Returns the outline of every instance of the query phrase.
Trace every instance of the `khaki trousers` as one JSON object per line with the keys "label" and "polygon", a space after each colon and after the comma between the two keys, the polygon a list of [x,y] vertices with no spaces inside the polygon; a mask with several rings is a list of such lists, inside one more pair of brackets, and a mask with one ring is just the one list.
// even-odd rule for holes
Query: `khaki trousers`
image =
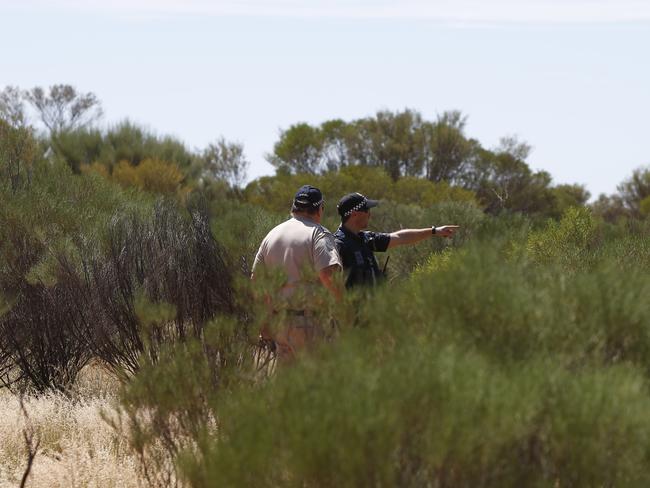
{"label": "khaki trousers", "polygon": [[288,315],[286,324],[280,327],[274,338],[276,344],[278,359],[283,360],[288,360],[294,357],[297,352],[310,346],[316,341],[324,336],[323,329],[316,321],[314,317],[308,316]]}

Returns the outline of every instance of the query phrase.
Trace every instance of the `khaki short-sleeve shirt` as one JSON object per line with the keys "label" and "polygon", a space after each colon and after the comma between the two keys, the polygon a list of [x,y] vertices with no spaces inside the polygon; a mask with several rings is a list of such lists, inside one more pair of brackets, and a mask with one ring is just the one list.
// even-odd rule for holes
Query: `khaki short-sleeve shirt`
{"label": "khaki short-sleeve shirt", "polygon": [[280,268],[287,274],[287,282],[282,291],[283,297],[288,297],[293,294],[295,285],[304,278],[304,272],[306,268],[311,268],[316,274],[324,268],[334,265],[343,266],[338,252],[336,248],[334,236],[323,226],[308,219],[294,216],[271,230],[263,240],[257,253],[253,265],[253,273],[261,266],[268,268]]}

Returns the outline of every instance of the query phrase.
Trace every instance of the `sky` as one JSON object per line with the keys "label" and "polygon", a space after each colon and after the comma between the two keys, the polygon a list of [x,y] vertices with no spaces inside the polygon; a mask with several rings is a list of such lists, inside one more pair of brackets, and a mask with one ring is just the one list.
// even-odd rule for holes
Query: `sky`
{"label": "sky", "polygon": [[158,133],[177,137],[193,149],[201,149],[221,137],[242,143],[250,163],[249,179],[274,172],[265,159],[281,130],[301,121],[316,124],[335,118],[350,120],[373,115],[379,110],[415,109],[430,121],[445,110],[461,110],[467,117],[466,135],[493,149],[501,137],[514,135],[534,148],[527,162],[536,170],[548,170],[556,183],[583,183],[593,195],[615,193],[617,185],[639,167],[650,165],[648,121],[650,110],[650,2],[630,0],[480,0],[248,0],[240,1],[176,0],[0,0],[0,89],[8,85],[27,88],[65,83],[96,94],[104,109],[104,127],[128,118]]}

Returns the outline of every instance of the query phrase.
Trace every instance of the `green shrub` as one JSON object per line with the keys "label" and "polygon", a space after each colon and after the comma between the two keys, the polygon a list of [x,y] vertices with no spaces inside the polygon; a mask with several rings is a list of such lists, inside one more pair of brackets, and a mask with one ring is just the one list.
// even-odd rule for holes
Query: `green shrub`
{"label": "green shrub", "polygon": [[24,185],[28,182],[33,162],[36,156],[37,150],[37,144],[33,136],[32,129],[27,127],[13,127],[4,120],[0,118],[0,186],[8,185],[15,194],[20,186]]}
{"label": "green shrub", "polygon": [[[448,479],[440,486],[459,486],[459,482],[479,478],[490,463],[498,471],[496,444],[509,445],[525,433],[526,422],[534,412],[534,404],[525,394],[499,395],[494,393],[517,388],[478,357],[447,349],[431,356],[430,351],[415,344],[394,350],[380,362],[372,350],[359,354],[365,340],[361,337],[346,338],[350,340],[336,350],[285,372],[262,390],[244,391],[224,400],[221,405],[222,433],[204,449],[199,463],[189,456],[181,463],[192,486],[402,486]],[[510,422],[502,422],[502,409],[522,413]],[[471,427],[480,422],[483,428],[477,431]]]}
{"label": "green shrub", "polygon": [[632,368],[616,367],[583,372],[575,374],[564,370],[547,382],[544,404],[545,409],[537,442],[541,444],[538,449],[544,453],[541,460],[560,486],[646,486],[650,481],[647,470],[638,468],[646,466],[650,458],[650,424],[646,413],[650,407],[647,379]]}
{"label": "green shrub", "polygon": [[90,128],[85,128],[58,133],[56,139],[56,152],[58,157],[78,173],[83,166],[97,162],[110,169],[120,161],[126,161],[135,167],[146,159],[152,159],[170,162],[185,170],[189,170],[195,163],[196,158],[185,146],[182,142],[170,136],[160,137],[148,130],[126,120],[104,131]]}
{"label": "green shrub", "polygon": [[255,255],[263,239],[271,229],[288,218],[289,212],[276,214],[256,205],[229,200],[222,200],[212,206],[212,232],[226,249],[231,257],[236,260],[239,268],[247,278],[250,274]]}
{"label": "green shrub", "polygon": [[561,266],[541,266],[525,261],[504,260],[500,254],[499,245],[483,242],[481,250],[474,246],[461,252],[453,252],[441,268],[430,267],[399,287],[380,291],[380,296],[365,313],[369,322],[385,323],[390,328],[392,323],[381,318],[398,314],[400,319],[394,322],[398,328],[406,321],[419,333],[446,342],[462,343],[502,361],[521,360],[537,356],[552,356],[568,365],[580,365],[592,361],[603,365],[630,360],[646,370],[650,364],[650,304],[643,298],[650,290],[650,283],[644,269],[625,269],[605,262],[594,268],[569,273]]}
{"label": "green shrub", "polygon": [[593,260],[592,252],[597,243],[598,235],[597,223],[587,208],[577,207],[571,207],[564,214],[559,222],[549,221],[545,228],[530,235],[527,244],[527,251],[534,261],[545,264],[555,261],[570,269],[590,264]]}
{"label": "green shrub", "polygon": [[366,166],[346,166],[337,171],[328,172],[321,175],[280,173],[275,176],[262,177],[250,183],[244,191],[244,197],[248,202],[277,213],[288,213],[297,188],[305,184],[310,184],[319,188],[323,192],[326,203],[326,218],[330,222],[337,222],[339,218],[335,206],[343,195],[354,192],[362,193],[369,198],[416,205],[426,208],[448,201],[460,203],[475,204],[474,193],[443,183],[436,183],[426,180],[414,178],[403,178],[394,182],[382,168]]}
{"label": "green shrub", "polygon": [[448,201],[473,203],[476,204],[476,198],[474,193],[459,187],[453,187],[445,182],[436,183],[422,178],[414,177],[402,177],[393,184],[389,191],[388,199],[397,202],[408,204],[413,204],[425,207]]}
{"label": "green shrub", "polygon": [[442,348],[413,338],[402,338],[391,346],[369,347],[370,330],[346,336],[345,343],[285,372],[263,388],[236,392],[218,401],[220,433],[200,445],[199,452],[189,451],[180,457],[181,468],[191,486],[411,486],[472,487],[643,485],[650,480],[645,470],[638,467],[646,462],[650,445],[650,423],[644,413],[650,404],[644,378],[630,367],[571,373],[549,362],[530,362],[518,368],[503,369],[479,356],[450,346]]}
{"label": "green shrub", "polygon": [[122,161],[114,167],[111,178],[124,187],[135,187],[151,193],[156,193],[164,195],[173,195],[179,191],[184,176],[176,165],[157,160],[150,159],[146,159],[137,166],[133,166],[126,161]]}
{"label": "green shrub", "polygon": [[641,200],[639,204],[640,215],[647,219],[650,215],[650,196],[648,196]]}
{"label": "green shrub", "polygon": [[650,290],[646,272],[618,268],[606,262],[567,273],[562,266],[540,265],[525,259],[504,258],[502,242],[485,240],[461,251],[445,251],[452,255],[443,267],[420,272],[414,279],[364,295],[363,307],[353,298],[337,306],[341,337],[288,368],[281,368],[269,383],[255,384],[243,370],[228,392],[210,396],[208,385],[200,386],[209,399],[207,409],[220,421],[217,432],[206,426],[187,449],[176,459],[191,486],[502,486],[641,486],[648,481],[644,466],[648,463],[650,425],[644,413],[650,405],[646,377],[650,360],[650,306],[644,298]]}
{"label": "green shrub", "polygon": [[617,263],[620,267],[630,268],[647,269],[650,265],[650,239],[647,238],[648,232],[642,232],[623,236],[615,236],[610,239],[604,241],[598,251],[598,259],[604,261]]}
{"label": "green shrub", "polygon": [[[7,202],[0,213],[0,293],[11,300],[13,306],[0,319],[0,357],[18,372],[22,383],[42,391],[49,388],[67,389],[79,370],[94,356],[102,359],[116,373],[133,373],[139,368],[140,356],[145,350],[153,361],[161,344],[202,336],[203,325],[218,313],[233,314],[236,306],[232,295],[232,274],[228,258],[211,234],[207,215],[198,208],[191,208],[187,216],[171,202],[158,202],[155,206],[137,194],[127,194],[97,175],[74,175],[67,166],[43,164],[36,173],[32,185],[13,195],[6,188]],[[173,320],[146,328],[135,304],[139,291],[154,303],[167,302],[175,307]]]}
{"label": "green shrub", "polygon": [[98,237],[103,223],[113,209],[124,202],[123,195],[100,178],[74,176],[66,165],[41,162],[35,163],[31,185],[12,192],[5,188],[0,189],[0,198],[4,203],[0,211],[0,292],[10,300],[12,306],[0,319],[0,355],[4,357],[8,368],[13,370],[11,377],[0,378],[3,383],[21,388],[28,386],[43,391],[49,388],[64,390],[73,382],[78,372],[90,359],[92,353],[76,329],[83,321],[83,315],[74,314],[72,304],[85,300],[75,286],[66,286],[66,274],[71,270],[83,271],[79,266],[79,248],[99,244]]}

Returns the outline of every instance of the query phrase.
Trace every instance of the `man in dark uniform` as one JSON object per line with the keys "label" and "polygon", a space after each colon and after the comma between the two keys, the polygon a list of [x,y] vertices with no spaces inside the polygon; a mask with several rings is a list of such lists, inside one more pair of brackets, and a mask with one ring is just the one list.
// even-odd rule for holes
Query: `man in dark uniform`
{"label": "man in dark uniform", "polygon": [[354,193],[343,196],[337,207],[341,220],[341,224],[334,236],[346,276],[346,287],[350,288],[356,285],[375,285],[384,279],[384,275],[377,263],[373,252],[384,252],[393,247],[414,244],[432,236],[451,237],[460,226],[454,225],[436,226],[419,229],[405,229],[390,233],[385,233],[366,231],[370,217],[370,209],[378,205],[379,201],[369,199],[359,193]]}

